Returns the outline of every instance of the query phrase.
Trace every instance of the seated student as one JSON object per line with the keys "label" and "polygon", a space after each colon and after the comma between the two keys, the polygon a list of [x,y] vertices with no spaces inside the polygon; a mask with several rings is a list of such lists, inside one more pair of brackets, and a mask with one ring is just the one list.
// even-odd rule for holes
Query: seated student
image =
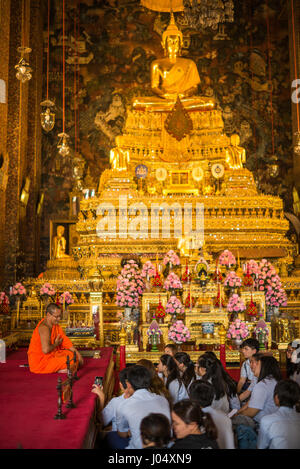
{"label": "seated student", "polygon": [[197,364],[196,369],[197,374],[201,377],[201,380],[208,382],[212,384],[214,388],[215,396],[211,406],[215,409],[219,409],[228,414],[230,410],[229,397],[229,393],[233,393],[234,389],[231,390],[223,378],[222,369],[217,359],[214,357],[205,353],[199,357]]}
{"label": "seated student", "polygon": [[[274,391],[277,382],[281,380],[281,374],[278,362],[274,357],[268,355],[254,354],[251,358],[250,365],[253,372],[257,378],[257,382],[252,391],[250,399],[237,413],[233,419],[236,423],[236,416],[244,416],[252,418],[258,427],[263,416],[270,414],[276,411],[276,406],[273,399]],[[247,421],[241,423],[248,425]],[[252,421],[248,421],[250,425]]]}
{"label": "seated student", "polygon": [[291,346],[293,351],[291,355],[290,361],[291,365],[290,374],[290,379],[294,380],[300,387],[300,340],[298,339],[297,339],[292,342]]}
{"label": "seated student", "polygon": [[292,379],[279,381],[275,387],[274,392],[274,399],[275,403],[278,408],[276,412],[265,416],[261,419],[257,447],[259,449],[300,449],[300,414],[296,412],[295,405],[300,401],[300,387]]}
{"label": "seated student", "polygon": [[237,390],[241,402],[247,400],[250,396],[254,386],[257,382],[257,379],[254,375],[251,369],[250,364],[250,359],[254,354],[259,352],[259,343],[256,339],[248,338],[241,343],[240,349],[245,359],[242,365],[240,374],[240,378],[237,386]]}
{"label": "seated student", "polygon": [[188,354],[184,352],[177,352],[174,357],[175,361],[176,362],[181,375],[182,380],[187,390],[192,382],[196,380],[196,376],[194,362],[193,362]]}
{"label": "seated student", "polygon": [[92,392],[98,396],[100,404],[101,418],[104,428],[110,424],[112,425],[111,431],[107,433],[106,438],[106,442],[109,447],[114,447],[117,445],[119,449],[123,449],[128,445],[129,439],[127,438],[120,438],[117,433],[116,418],[116,413],[118,408],[122,402],[126,399],[130,397],[128,391],[126,382],[127,376],[127,368],[125,368],[119,372],[119,384],[122,394],[119,396],[111,399],[104,408],[105,396],[103,390],[103,386],[101,386],[94,384],[92,388]]}
{"label": "seated student", "polygon": [[173,357],[169,355],[165,354],[160,357],[160,360],[157,368],[159,373],[162,373],[164,383],[170,394],[173,405],[180,400],[188,398],[188,394],[185,386],[180,375],[177,365]]}
{"label": "seated student", "polygon": [[202,411],[199,405],[196,404],[187,399],[175,403],[172,413],[172,420],[173,428],[176,438],[174,444],[170,449],[218,449],[217,436],[217,429],[210,415]]}
{"label": "seated student", "polygon": [[127,386],[130,397],[127,399],[118,407],[116,415],[116,424],[118,433],[120,437],[125,438],[129,436],[130,440],[126,449],[141,449],[143,448],[140,432],[140,426],[142,419],[151,413],[160,413],[164,415],[171,421],[170,408],[168,401],[165,397],[149,392],[151,384],[151,374],[144,366],[136,365],[128,368],[127,381]]}
{"label": "seated student", "polygon": [[158,375],[156,371],[156,369],[153,363],[149,360],[145,359],[141,359],[135,364],[146,367],[150,372],[151,374],[151,384],[149,388],[149,391],[156,394],[164,396],[168,401],[171,406],[172,401],[170,394],[165,385],[163,381]]}
{"label": "seated student", "polygon": [[164,348],[164,353],[168,355],[171,355],[173,358],[177,352],[177,348],[176,344],[169,343],[171,344],[167,344]]}
{"label": "seated student", "polygon": [[221,410],[215,409],[211,406],[214,398],[214,390],[213,386],[209,382],[205,382],[201,380],[199,380],[192,383],[189,389],[189,396],[191,401],[194,402],[200,406],[203,412],[209,413],[217,429],[218,435],[217,441],[220,449],[235,449],[234,440],[234,436],[233,432],[231,419]]}
{"label": "seated student", "polygon": [[171,439],[171,426],[170,422],[166,416],[162,414],[152,413],[142,419],[140,427],[141,437],[144,449],[159,449],[166,448]]}

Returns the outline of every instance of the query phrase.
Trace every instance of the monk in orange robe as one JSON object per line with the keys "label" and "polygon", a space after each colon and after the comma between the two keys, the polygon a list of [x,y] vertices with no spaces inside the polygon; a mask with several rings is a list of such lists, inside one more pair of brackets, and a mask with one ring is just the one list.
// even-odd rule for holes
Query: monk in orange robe
{"label": "monk in orange robe", "polygon": [[54,303],[52,303],[47,306],[45,318],[41,320],[33,332],[28,351],[28,355],[29,367],[31,372],[40,374],[60,372],[67,372],[67,356],[69,356],[71,367],[74,371],[74,351],[76,354],[76,365],[83,365],[83,358],[75,348],[70,340],[64,333],[62,329],[59,325],[59,321],[61,317],[61,308]]}

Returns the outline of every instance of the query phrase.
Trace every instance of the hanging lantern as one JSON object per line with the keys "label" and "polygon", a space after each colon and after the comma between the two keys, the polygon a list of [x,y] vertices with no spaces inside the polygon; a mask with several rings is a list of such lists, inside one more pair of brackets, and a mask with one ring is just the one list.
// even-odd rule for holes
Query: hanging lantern
{"label": "hanging lantern", "polygon": [[258,311],[256,306],[253,300],[252,293],[251,295],[251,300],[247,308],[246,313],[247,314],[250,316],[255,317],[258,315]]}
{"label": "hanging lantern", "polygon": [[272,155],[271,158],[270,163],[268,166],[268,172],[270,177],[275,178],[279,175],[279,171],[278,158],[276,155]]}
{"label": "hanging lantern", "polygon": [[28,47],[19,47],[17,51],[21,53],[21,58],[17,65],[16,64],[15,68],[17,71],[16,75],[17,79],[24,83],[28,81],[32,78],[32,73],[31,75],[32,70],[29,65],[26,61],[24,57],[24,55],[29,53],[33,50],[32,49]]}
{"label": "hanging lantern", "polygon": [[41,106],[45,107],[47,108],[43,110],[40,115],[41,119],[41,125],[43,129],[47,132],[49,132],[54,128],[55,122],[55,114],[51,108],[55,105],[54,104],[51,100],[47,100],[42,102],[41,101]]}
{"label": "hanging lantern", "polygon": [[70,153],[70,149],[68,143],[68,141],[69,135],[63,132],[58,135],[59,139],[60,139],[57,147],[61,156],[65,157],[69,155]]}
{"label": "hanging lantern", "polygon": [[154,318],[163,319],[165,316],[166,315],[165,310],[161,302],[160,297],[159,298],[159,303],[156,309],[155,314],[153,317],[154,320]]}
{"label": "hanging lantern", "polygon": [[245,274],[243,279],[243,283],[245,287],[252,287],[254,284],[254,280],[250,273],[249,264],[247,264],[247,273]]}

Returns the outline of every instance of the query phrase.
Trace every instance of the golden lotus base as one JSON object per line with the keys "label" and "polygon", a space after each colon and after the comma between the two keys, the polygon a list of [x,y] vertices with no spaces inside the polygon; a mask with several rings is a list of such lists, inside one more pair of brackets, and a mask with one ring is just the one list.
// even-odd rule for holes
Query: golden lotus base
{"label": "golden lotus base", "polygon": [[80,279],[80,274],[78,270],[78,263],[71,257],[65,257],[67,258],[54,259],[47,261],[47,268],[44,274],[43,278],[47,280],[55,279],[58,280],[75,280]]}

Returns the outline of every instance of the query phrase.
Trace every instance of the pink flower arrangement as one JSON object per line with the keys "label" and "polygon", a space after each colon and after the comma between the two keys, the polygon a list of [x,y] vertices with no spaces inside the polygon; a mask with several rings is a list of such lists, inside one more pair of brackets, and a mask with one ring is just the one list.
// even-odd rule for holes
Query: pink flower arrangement
{"label": "pink flower arrangement", "polygon": [[163,260],[163,264],[166,265],[169,263],[172,265],[180,265],[180,261],[179,256],[174,252],[176,251],[170,250],[165,256]]}
{"label": "pink flower arrangement", "polygon": [[9,294],[16,296],[22,296],[22,297],[26,295],[26,290],[24,286],[20,283],[16,283],[11,289],[11,293]]}
{"label": "pink flower arrangement", "polygon": [[174,289],[182,289],[182,284],[178,276],[173,272],[171,272],[167,277],[164,283],[164,288],[168,291]]}
{"label": "pink flower arrangement", "polygon": [[56,292],[53,286],[49,283],[45,283],[41,288],[40,291],[40,295],[43,296],[51,296],[55,295]]}
{"label": "pink flower arrangement", "polygon": [[228,250],[224,250],[219,257],[218,262],[220,265],[224,265],[229,267],[229,268],[234,265],[236,265],[236,259],[232,252]]}
{"label": "pink flower arrangement", "polygon": [[176,315],[185,313],[184,312],[184,308],[180,300],[174,295],[172,295],[167,302],[165,310],[166,314]]}
{"label": "pink flower arrangement", "polygon": [[72,295],[67,291],[66,291],[60,295],[59,298],[59,302],[60,304],[64,304],[64,303],[68,305],[74,303],[74,301]]}
{"label": "pink flower arrangement", "polygon": [[155,273],[156,273],[156,269],[152,262],[150,260],[144,263],[142,270],[141,275],[143,278],[147,278],[148,280],[153,277],[154,277]]}
{"label": "pink flower arrangement", "polygon": [[184,325],[183,321],[179,320],[174,323],[171,326],[168,332],[168,338],[174,342],[177,343],[181,343],[185,342],[190,339],[191,336],[188,328]]}
{"label": "pink flower arrangement", "polygon": [[135,261],[131,260],[125,264],[117,280],[117,296],[116,301],[118,306],[124,307],[137,308],[139,305],[140,297],[143,293],[145,289],[145,285],[141,274],[138,266]]}
{"label": "pink flower arrangement", "polygon": [[233,271],[230,271],[227,275],[224,282],[224,285],[228,287],[241,287],[242,283],[242,281],[240,277]]}
{"label": "pink flower arrangement", "polygon": [[257,278],[257,290],[265,292],[266,300],[266,305],[269,307],[275,307],[286,306],[287,302],[287,296],[285,291],[282,286],[280,278],[276,271],[275,267],[271,263],[265,259],[260,262]]}
{"label": "pink flower arrangement", "polygon": [[227,338],[232,339],[242,340],[248,337],[249,335],[249,330],[247,324],[239,319],[235,319],[230,325],[228,330],[227,333]]}
{"label": "pink flower arrangement", "polygon": [[9,304],[9,300],[8,297],[5,292],[0,292],[0,305],[7,305]]}
{"label": "pink flower arrangement", "polygon": [[259,268],[258,264],[255,260],[251,259],[246,265],[246,269],[249,268],[249,273],[250,275],[254,275],[258,274],[259,270]]}
{"label": "pink flower arrangement", "polygon": [[233,294],[230,298],[228,302],[227,307],[228,312],[235,313],[243,312],[246,308],[246,305],[238,294]]}

